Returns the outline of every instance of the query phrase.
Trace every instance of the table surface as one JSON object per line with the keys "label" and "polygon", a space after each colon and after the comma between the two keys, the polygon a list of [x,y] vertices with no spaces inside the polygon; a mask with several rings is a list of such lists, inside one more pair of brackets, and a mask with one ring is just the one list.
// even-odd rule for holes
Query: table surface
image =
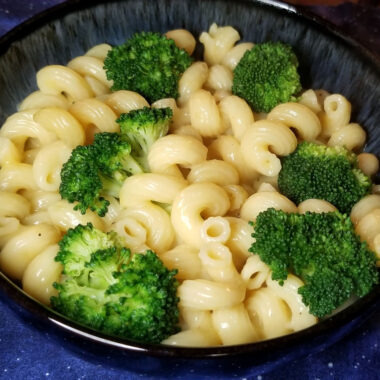
{"label": "table surface", "polygon": [[[44,328],[27,319],[23,318],[18,306],[10,303],[5,296],[0,293],[0,379],[39,379],[43,378],[62,379],[84,379],[89,378],[122,379],[152,378],[143,373],[135,373],[122,369],[91,361],[86,356],[86,352],[74,351],[60,342],[49,327]],[[341,341],[321,352],[307,356],[279,367],[268,373],[263,373],[254,378],[258,380],[273,379],[301,379],[305,380],[330,379],[363,379],[370,380],[380,379],[380,309],[370,317],[366,323]],[[380,57],[380,1],[367,0],[353,3],[345,3],[335,7],[314,5],[308,9],[336,24],[346,33],[358,40]],[[64,0],[48,0],[44,1],[34,0],[0,0],[0,36],[27,18],[40,11],[63,1]],[[190,375],[185,378],[196,378]],[[161,378],[159,374],[154,378]],[[313,3],[306,0],[308,4]]]}

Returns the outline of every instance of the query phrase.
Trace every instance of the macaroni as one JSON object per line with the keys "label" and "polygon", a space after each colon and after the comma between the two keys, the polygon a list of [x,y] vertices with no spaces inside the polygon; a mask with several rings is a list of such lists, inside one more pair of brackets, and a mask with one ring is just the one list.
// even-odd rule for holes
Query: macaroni
{"label": "macaroni", "polygon": [[191,183],[207,182],[211,182],[217,184],[221,186],[234,185],[239,185],[239,174],[234,166],[222,160],[208,160],[193,166],[190,171],[188,175],[187,180]]}
{"label": "macaroni", "polygon": [[218,105],[224,122],[227,126],[227,128],[231,127],[234,137],[239,141],[241,141],[243,135],[247,128],[251,126],[254,122],[254,118],[253,113],[248,104],[242,99],[234,95],[223,98]]}
{"label": "macaroni", "polygon": [[322,137],[331,137],[332,134],[349,123],[351,115],[351,105],[344,96],[337,94],[333,94],[325,97],[324,102],[324,112],[321,113],[320,118],[322,126]]}
{"label": "macaroni", "polygon": [[221,133],[225,130],[225,126],[223,125],[218,107],[214,98],[210,92],[201,89],[191,94],[189,101],[189,106],[191,125],[200,133],[202,137],[214,137]]}
{"label": "macaroni", "polygon": [[183,49],[190,55],[192,54],[194,50],[196,45],[196,41],[192,34],[188,31],[184,29],[175,29],[177,30],[173,30],[169,31],[165,34],[167,38],[172,39],[174,40],[176,45],[180,48]]}
{"label": "macaroni", "polygon": [[199,248],[201,245],[201,229],[204,221],[203,217],[218,216],[222,216],[228,211],[230,204],[227,194],[220,186],[210,183],[196,183],[190,185],[180,192],[174,200],[172,207],[171,218],[173,227],[180,239],[189,244]]}
{"label": "macaroni", "polygon": [[268,120],[277,121],[281,122],[290,128],[294,128],[297,132],[298,136],[303,140],[307,141],[311,141],[315,140],[321,131],[321,125],[319,120],[315,113],[307,107],[302,104],[294,103],[285,103],[277,106],[268,114],[267,118]]}
{"label": "macaroni", "polygon": [[178,90],[180,95],[178,99],[178,103],[182,106],[188,101],[191,95],[202,88],[205,83],[207,79],[209,74],[209,70],[207,64],[203,62],[195,62],[184,72],[179,81],[178,86]]}
{"label": "macaroni", "polygon": [[218,27],[214,22],[210,27],[209,32],[203,32],[200,36],[199,40],[204,46],[204,59],[207,64],[212,65],[216,64],[221,63],[226,54],[232,49],[234,45],[240,38],[239,33],[233,28],[229,26],[223,27]]}
{"label": "macaroni", "polygon": [[233,72],[226,67],[222,65],[215,65],[210,67],[208,74],[207,80],[205,84],[205,87],[213,91],[222,90],[227,91],[231,91],[232,88]]}
{"label": "macaroni", "polygon": [[149,167],[153,173],[159,173],[175,175],[182,177],[181,173],[175,165],[179,165],[186,168],[190,168],[205,161],[207,156],[207,148],[197,139],[188,135],[177,135],[173,134],[162,137],[153,144],[149,152],[148,159]]}
{"label": "macaroni", "polygon": [[286,156],[293,152],[296,148],[297,144],[297,140],[294,134],[288,127],[281,123],[267,120],[261,120],[256,122],[244,132],[241,142],[241,151],[248,166],[262,174],[268,176],[276,176],[279,172],[281,168],[280,159],[276,156]]}
{"label": "macaroni", "polygon": [[366,133],[360,125],[356,123],[351,123],[340,128],[332,133],[330,138],[328,141],[328,146],[343,146],[350,150],[356,150],[361,149],[364,145],[366,138]]}
{"label": "macaroni", "polygon": [[241,218],[242,218],[248,221],[255,221],[258,214],[270,208],[273,208],[277,210],[281,210],[288,213],[297,213],[297,206],[291,201],[283,195],[278,192],[268,191],[270,192],[258,192],[250,196],[243,205],[241,209]]}
{"label": "macaroni", "polygon": [[254,44],[250,42],[245,42],[247,43],[240,43],[236,45],[228,51],[225,55],[222,60],[222,64],[232,70],[236,67],[242,57],[245,53],[247,51],[253,48]]}
{"label": "macaroni", "polygon": [[49,304],[51,296],[57,296],[57,290],[53,287],[53,283],[59,281],[62,270],[62,264],[58,263],[54,259],[59,249],[58,245],[55,244],[47,247],[33,259],[27,267],[23,275],[22,280],[23,289],[29,294],[44,304]]}
{"label": "macaroni", "polygon": [[232,260],[232,256],[230,251],[227,247],[220,243],[216,242],[211,242],[207,243],[203,243],[200,250],[199,255],[201,261],[204,267],[210,276],[213,281],[224,283],[233,283],[231,282],[238,283],[240,280],[239,274],[234,265]]}
{"label": "macaroni", "polygon": [[195,280],[184,280],[178,289],[178,295],[180,299],[180,306],[204,310],[216,310],[231,307],[237,305],[243,301],[245,296],[245,286],[238,284],[217,282],[208,280],[199,279]]}
{"label": "macaroni", "polygon": [[[121,90],[111,94],[111,95],[107,96],[105,100],[105,104],[109,106],[114,113],[119,116],[120,114],[129,112],[132,110],[139,109],[149,105],[147,101],[139,94],[135,92],[123,90]],[[109,111],[103,106],[101,107],[105,110],[105,112],[111,115]],[[115,119],[113,119],[111,125],[114,125]],[[113,127],[116,129],[118,127]]]}
{"label": "macaroni", "polygon": [[52,65],[50,66],[46,66],[37,73],[37,87],[44,93],[51,94],[55,94],[55,95],[64,93],[68,96],[70,100],[75,101],[83,99],[91,98],[94,94],[90,86],[82,76],[70,68],[58,65]]}

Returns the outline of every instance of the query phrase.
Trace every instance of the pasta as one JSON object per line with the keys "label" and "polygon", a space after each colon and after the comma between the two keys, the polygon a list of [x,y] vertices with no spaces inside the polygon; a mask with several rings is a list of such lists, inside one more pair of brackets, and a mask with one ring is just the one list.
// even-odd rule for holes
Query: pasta
{"label": "pasta", "polygon": [[284,156],[290,154],[296,149],[297,143],[297,139],[291,130],[286,126],[279,122],[265,120],[261,120],[256,122],[243,133],[241,144],[241,151],[244,157],[246,164],[250,166],[255,170],[266,176],[274,176],[278,174],[281,168],[281,164],[278,156]]}
{"label": "pasta", "polygon": [[195,62],[184,72],[178,84],[180,97],[179,95],[178,103],[182,106],[187,102],[192,94],[197,91],[201,89],[205,83],[207,79],[209,74],[209,70],[207,64],[203,62]]}
{"label": "pasta", "polygon": [[178,295],[180,299],[180,306],[204,310],[216,310],[231,307],[237,305],[243,301],[245,296],[245,286],[238,284],[217,282],[208,280],[199,279],[195,280],[184,280],[178,289]]}
{"label": "pasta", "polygon": [[310,109],[316,114],[318,115],[322,110],[323,105],[320,98],[317,92],[311,89],[307,90],[307,91],[303,92],[300,98],[299,103],[304,105]]}
{"label": "pasta", "polygon": [[202,143],[202,142],[192,136],[186,135],[179,135],[171,134],[163,137],[154,143],[149,152],[148,159],[150,168],[153,173],[159,173],[176,175],[182,177],[181,173],[176,166],[177,165],[187,168],[191,168],[195,165],[200,164],[207,159],[207,148]]}
{"label": "pasta", "polygon": [[[145,244],[159,254],[168,250],[172,245],[174,238],[174,232],[170,222],[170,218],[167,213],[160,207],[154,204],[144,203],[143,204],[130,207],[122,212],[115,223],[115,228],[111,228],[120,233],[121,236],[124,236],[126,243],[130,245],[132,249],[138,251],[139,246]],[[138,230],[135,225],[130,226],[130,221],[140,224],[144,231],[142,236],[139,228]],[[134,244],[133,239],[138,239],[142,237],[144,235],[144,239]]]}
{"label": "pasta", "polygon": [[116,121],[117,117],[111,108],[102,102],[96,99],[88,99],[75,102],[71,108],[70,106],[70,111],[86,130],[89,125],[93,125],[97,127],[99,131],[104,132],[115,132],[119,131],[119,127]]}
{"label": "pasta", "polygon": [[247,43],[241,43],[237,44],[227,52],[224,56],[222,60],[222,64],[232,70],[234,69],[246,51],[251,49],[255,45],[250,42],[245,42]]}
{"label": "pasta", "polygon": [[187,181],[182,178],[178,177],[152,173],[145,173],[143,174],[135,175],[128,178],[124,183],[120,193],[120,203],[122,207],[126,207],[142,203],[154,201],[155,202],[171,204],[179,192],[186,187]]}
{"label": "pasta", "polygon": [[346,98],[341,95],[337,94],[327,96],[324,100],[324,111],[320,116],[321,121],[322,125],[322,137],[330,137],[333,133],[337,131],[341,128],[348,124],[351,116],[351,105]]}
{"label": "pasta", "polygon": [[272,338],[288,334],[292,332],[301,330],[316,323],[316,318],[310,314],[305,306],[302,302],[301,297],[296,291],[302,285],[302,281],[293,275],[289,275],[283,286],[280,286],[277,281],[272,280],[270,275],[266,278],[267,286],[254,291],[247,299],[247,306],[248,312],[253,320],[260,326],[260,331],[264,339]]}
{"label": "pasta", "polygon": [[38,152],[33,162],[33,174],[35,183],[41,190],[50,191],[58,191],[60,182],[60,173],[63,165],[69,158],[72,150],[62,141],[58,141],[41,148]]}
{"label": "pasta", "polygon": [[33,226],[20,226],[16,232],[5,244],[0,254],[0,265],[7,274],[13,278],[21,280],[24,273],[30,263],[43,249],[52,244],[57,243],[60,238],[60,234],[53,226],[44,224],[40,224]]}
{"label": "pasta", "polygon": [[295,103],[285,103],[277,106],[269,113],[267,117],[269,120],[278,121],[283,123],[290,128],[294,128],[301,139],[305,141],[311,141],[315,140],[321,131],[321,125],[319,120],[315,113],[307,107],[301,104]]}
{"label": "pasta", "polygon": [[255,221],[258,214],[268,209],[268,208],[272,208],[290,213],[297,212],[297,206],[291,201],[283,195],[278,192],[269,191],[271,192],[258,192],[250,196],[243,205],[241,209],[241,217],[246,220]]}
{"label": "pasta", "polygon": [[244,159],[241,149],[240,145],[237,139],[232,136],[226,135],[221,135],[210,144],[208,148],[208,159],[220,159],[233,165],[238,172],[241,180],[242,184],[250,186],[252,184],[252,180],[256,178],[257,174],[256,170],[247,165]]}
{"label": "pasta", "polygon": [[328,141],[328,145],[333,146],[343,146],[351,150],[360,150],[364,145],[366,138],[366,133],[360,125],[356,123],[350,123],[341,128],[340,128],[332,133],[330,138]]}
{"label": "pasta", "polygon": [[241,270],[246,261],[250,255],[249,250],[252,240],[251,236],[252,230],[250,226],[241,218],[233,217],[226,217],[226,218],[230,225],[230,230],[231,230],[229,238],[226,243],[226,245],[230,250],[232,254],[232,258],[237,269]]}
{"label": "pasta", "polygon": [[166,266],[170,269],[177,269],[178,271],[177,278],[181,280],[190,279],[197,279],[202,277],[202,264],[198,254],[200,252],[196,248],[190,245],[181,244],[159,255]]}
{"label": "pasta", "polygon": [[[368,195],[360,200],[353,208],[351,212],[351,218],[356,225],[356,230],[357,234],[361,237],[361,239],[367,242],[369,246],[375,253],[378,258],[380,258],[380,247],[379,243],[380,235],[380,207],[379,203],[380,197],[377,195]],[[380,266],[378,261],[376,265]]]}
{"label": "pasta", "polygon": [[[142,108],[145,106],[149,106],[148,102],[139,94],[135,92],[123,90],[115,92],[105,98],[105,104],[109,106],[113,112],[117,114],[118,116],[122,113],[127,113],[132,110]],[[103,106],[106,114],[111,114],[109,110]],[[114,119],[111,124],[117,129],[114,125]]]}
{"label": "pasta", "polygon": [[8,118],[2,127],[0,135],[4,138],[8,138],[17,148],[21,152],[25,150],[25,142],[29,139],[36,142],[37,141],[39,145],[45,145],[56,140],[57,136],[52,132],[47,130],[33,120],[36,110],[30,110],[18,112]]}
{"label": "pasta", "polygon": [[64,93],[73,101],[90,98],[94,95],[94,93],[89,85],[83,77],[75,71],[67,67],[56,65],[50,65],[40,70],[37,74],[37,84],[39,89],[44,93],[58,95]]}
{"label": "pasta", "polygon": [[190,55],[192,54],[194,50],[196,45],[196,41],[192,34],[188,31],[184,29],[178,29],[174,30],[171,30],[166,33],[166,37],[174,40],[176,45],[181,48],[183,49]]}
{"label": "pasta", "polygon": [[164,344],[184,346],[204,347],[222,344],[219,336],[216,332],[212,323],[212,319],[210,311],[181,307],[182,323],[183,331],[173,335],[164,341]]}
{"label": "pasta", "polygon": [[187,330],[184,330],[178,333],[171,336],[167,339],[162,342],[164,344],[176,346],[199,347],[206,347],[218,345],[220,344],[220,340],[215,332],[210,333],[209,329],[191,329]]}
{"label": "pasta", "polygon": [[69,109],[69,102],[65,96],[61,94],[50,94],[44,93],[40,91],[35,91],[22,101],[22,102],[19,106],[19,110],[21,111],[37,109],[41,109],[47,107],[58,107],[62,109]]}
{"label": "pasta", "polygon": [[370,153],[362,153],[358,155],[358,165],[361,171],[363,171],[367,176],[371,177],[375,175],[379,170],[379,162],[378,158],[374,155]]}
{"label": "pasta", "polygon": [[222,186],[233,185],[237,185],[239,182],[239,175],[237,171],[234,166],[224,161],[220,160],[209,160],[193,166],[190,171],[188,175],[187,180],[191,183],[207,182],[211,182]]}
{"label": "pasta", "polygon": [[212,65],[220,63],[226,55],[240,38],[239,34],[236,30],[229,26],[225,27],[218,27],[214,22],[210,27],[209,32],[203,32],[199,38],[200,42],[204,44],[205,47],[204,58],[207,64]]}
{"label": "pasta", "polygon": [[232,132],[235,138],[239,141],[242,139],[244,133],[254,122],[254,117],[252,111],[247,103],[242,99],[234,95],[232,95],[224,98],[220,101],[219,106],[220,111],[225,124],[232,129]]}
{"label": "pasta", "polygon": [[302,214],[309,212],[323,213],[326,212],[333,212],[337,210],[335,206],[328,202],[324,200],[316,199],[309,199],[302,202],[298,205],[298,212]]}
{"label": "pasta", "polygon": [[238,272],[233,264],[232,257],[231,253],[227,247],[220,243],[216,242],[211,242],[207,243],[203,243],[200,250],[199,255],[201,261],[204,267],[210,276],[212,280],[222,283],[228,282],[231,283],[239,283],[240,279]]}
{"label": "pasta", "polygon": [[[227,219],[222,217],[210,217],[205,220],[201,228],[201,239],[203,243],[226,243],[229,238],[231,233],[231,229],[229,223]],[[222,249],[223,251],[224,247],[217,247]],[[219,255],[219,252],[216,252],[216,255]]]}
{"label": "pasta", "polygon": [[263,263],[257,255],[254,255],[249,257],[246,261],[244,266],[241,272],[241,276],[243,280],[246,284],[248,290],[260,289],[264,284],[270,274],[269,267],[264,263]]}
{"label": "pasta", "polygon": [[260,339],[268,339],[292,333],[292,329],[288,326],[289,320],[289,315],[287,306],[276,293],[273,289],[267,287],[263,287],[258,290],[251,293],[246,299],[245,304],[249,315],[254,324],[259,327],[260,335]]}
{"label": "pasta", "polygon": [[213,65],[209,70],[207,80],[205,84],[205,87],[213,91],[221,90],[228,91],[232,90],[232,82],[233,76],[232,72],[226,67],[222,65]]}
{"label": "pasta", "polygon": [[224,345],[242,344],[256,341],[260,338],[258,332],[254,327],[249,317],[247,310],[243,304],[239,304],[229,308],[215,310],[212,315],[212,319],[214,327],[221,339]]}
{"label": "pasta", "polygon": [[84,215],[79,211],[73,209],[73,205],[65,200],[60,200],[48,206],[47,211],[50,218],[50,223],[55,226],[58,230],[66,231],[71,228],[73,228],[80,224],[85,225],[90,222],[93,226],[100,229],[104,229],[104,223],[98,215],[91,211],[89,211]]}
{"label": "pasta", "polygon": [[59,249],[58,245],[51,245],[36,256],[27,267],[23,275],[22,280],[23,289],[29,294],[41,302],[47,304],[49,303],[50,297],[57,294],[57,290],[53,287],[53,283],[59,281],[62,270],[62,265],[54,260],[55,257]]}
{"label": "pasta", "polygon": [[229,198],[230,202],[230,208],[228,212],[228,213],[232,215],[239,214],[242,205],[248,197],[249,196],[247,190],[242,186],[240,185],[228,184],[224,186],[223,187]]}
{"label": "pasta", "polygon": [[[62,278],[62,265],[54,260],[59,249],[58,242],[69,229],[90,223],[103,232],[115,231],[133,253],[153,250],[168,269],[177,269],[178,290],[181,331],[161,342],[168,345],[199,347],[242,344],[277,337],[306,328],[318,322],[303,303],[298,290],[303,284],[299,278],[290,274],[282,286],[271,278],[270,268],[257,255],[250,252],[253,229],[249,222],[254,222],[260,213],[270,208],[292,213],[324,213],[336,211],[336,207],[323,199],[308,199],[297,205],[279,192],[277,182],[282,157],[291,154],[302,141],[316,142],[330,146],[343,146],[352,151],[360,152],[366,141],[366,131],[361,125],[351,122],[351,104],[343,95],[310,89],[303,92],[297,101],[277,105],[268,114],[254,113],[246,101],[232,93],[233,71],[245,53],[255,45],[251,42],[237,43],[241,37],[233,27],[212,24],[208,32],[203,32],[199,39],[204,46],[204,61],[195,61],[185,70],[178,82],[178,99],[169,98],[158,99],[152,105],[139,93],[128,90],[111,91],[113,82],[108,80],[104,68],[104,61],[111,46],[107,44],[96,45],[81,56],[73,58],[66,66],[52,64],[37,72],[37,89],[20,103],[18,112],[8,118],[0,131],[0,269],[11,278],[21,282],[24,290],[40,302],[49,305],[50,297],[58,293],[52,284]],[[170,108],[173,113],[169,133],[153,143],[148,154],[149,172],[129,176],[123,183],[119,194],[104,196],[109,203],[107,214],[102,217],[90,210],[83,214],[60,196],[61,170],[75,146],[92,144],[96,133],[120,133],[120,127],[116,120],[123,114],[143,107]],[[376,184],[371,194],[364,197],[353,207],[350,216],[358,234],[380,258],[380,190]],[[197,42],[188,30],[176,29],[165,33],[179,47],[192,54]],[[359,153],[358,167],[368,176],[374,176],[379,171],[379,160],[371,153]]]}
{"label": "pasta", "polygon": [[197,183],[189,186],[180,192],[173,202],[171,216],[172,224],[177,234],[184,242],[197,247],[201,246],[201,229],[204,221],[202,216],[207,217],[221,215],[225,214],[229,208],[230,204],[228,196],[220,186],[210,183]]}
{"label": "pasta", "polygon": [[225,126],[223,125],[218,107],[214,98],[210,92],[203,89],[201,89],[191,94],[189,101],[189,108],[191,124],[201,135],[203,137],[214,137],[221,133],[225,130]]}
{"label": "pasta", "polygon": [[21,163],[15,164],[10,164],[3,167],[0,172],[0,190],[3,190],[13,192],[17,192],[23,189],[33,190],[37,188],[37,186],[34,180],[33,171],[32,165]]}

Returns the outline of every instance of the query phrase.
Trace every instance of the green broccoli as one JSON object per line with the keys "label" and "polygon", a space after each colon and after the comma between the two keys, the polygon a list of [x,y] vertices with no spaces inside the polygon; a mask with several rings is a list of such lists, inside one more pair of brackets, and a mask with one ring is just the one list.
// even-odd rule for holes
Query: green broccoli
{"label": "green broccoli", "polygon": [[130,250],[122,246],[122,240],[114,233],[104,233],[95,229],[92,225],[78,226],[74,229],[69,230],[60,243],[60,249],[55,260],[63,264],[63,274],[61,282],[53,284],[58,291],[58,295],[51,297],[51,305],[56,310],[79,323],[107,334],[148,343],[158,343],[175,333],[179,331],[178,323],[179,319],[178,300],[176,295],[178,283],[175,277],[177,271],[173,270],[169,271],[154,252],[139,253],[131,254]]}
{"label": "green broccoli", "polygon": [[171,108],[155,108],[143,107],[145,108],[130,111],[129,113],[121,114],[117,122],[120,125],[121,133],[124,139],[129,142],[132,148],[132,154],[145,171],[149,171],[148,158],[149,151],[153,143],[158,139],[168,133],[170,122],[173,114]]}
{"label": "green broccoli", "polygon": [[122,241],[115,232],[105,233],[94,228],[91,223],[85,226],[79,225],[73,229],[69,229],[62,240],[58,243],[60,248],[55,260],[62,263],[64,267],[63,272],[66,275],[73,277],[78,277],[83,271],[84,264],[89,261],[93,252],[100,250],[106,250],[113,247],[122,248]]}
{"label": "green broccoli", "polygon": [[130,154],[131,150],[130,144],[122,139],[118,133],[100,133],[95,135],[94,144],[86,146],[79,146],[73,150],[69,159],[63,166],[61,173],[60,193],[63,199],[67,199],[70,202],[79,202],[73,209],[80,210],[83,215],[87,209],[97,212],[99,216],[104,216],[108,209],[109,201],[103,197],[107,195],[117,197],[119,196],[120,189],[125,179],[131,175],[144,172],[140,166]]}
{"label": "green broccoli", "polygon": [[[122,272],[118,272],[115,276],[118,281],[107,289],[106,294],[113,298],[119,297],[123,302],[112,302],[108,305],[109,317],[105,322],[105,327],[110,334],[124,336],[135,340],[147,342],[158,343],[173,334],[179,331],[178,325],[179,315],[178,305],[179,299],[176,295],[178,283],[175,277],[177,270],[169,271],[163,264],[154,252],[148,251],[144,254],[135,254]],[[121,323],[115,324],[114,319],[120,317]]]}
{"label": "green broccoli", "polygon": [[272,271],[272,279],[278,280],[281,285],[291,271],[306,283],[298,291],[301,295],[304,303],[309,307],[312,314],[320,318],[328,315],[353,295],[361,297],[368,293],[379,280],[375,256],[373,252],[369,250],[366,243],[361,241],[355,233],[353,225],[349,217],[338,212],[324,213],[288,214],[279,210],[269,209],[259,214],[254,224],[254,232],[251,236],[255,239],[249,251],[259,255],[262,261],[268,265]]}
{"label": "green broccoli", "polygon": [[109,51],[104,62],[104,67],[108,79],[113,81],[112,91],[131,90],[139,93],[147,99],[150,103],[163,98],[178,98],[178,82],[181,75],[191,65],[191,59],[186,51],[178,48],[173,40],[167,38],[159,33],[145,32],[141,32],[135,34],[122,45],[114,47]]}
{"label": "green broccoli", "polygon": [[88,208],[102,216],[105,215],[108,209],[109,202],[101,195],[103,186],[92,147],[90,146],[78,146],[73,150],[69,159],[63,166],[61,172],[61,182],[59,190],[61,197],[72,203],[78,202],[73,209],[80,210],[83,215]]}
{"label": "green broccoli", "polygon": [[246,100],[255,112],[268,112],[278,104],[296,100],[296,96],[302,89],[298,72],[297,73],[298,60],[290,46],[280,42],[266,42],[268,43],[257,44],[250,50],[245,53],[234,70],[232,92]]}
{"label": "green broccoli", "polygon": [[117,190],[114,196],[118,197],[119,190],[121,185],[127,177],[136,174],[142,173],[144,171],[131,154],[131,145],[126,141],[117,133],[109,133],[105,132],[96,134],[92,145],[96,156],[96,162],[102,176],[106,176],[112,180],[110,181],[115,181]]}
{"label": "green broccoli", "polygon": [[302,142],[292,154],[282,158],[282,168],[279,174],[278,181],[278,185],[281,192],[297,204],[307,199],[323,199],[333,204],[343,213],[350,213],[352,206],[370,191],[371,181],[358,167],[357,158],[355,154],[343,147],[330,147],[308,142]]}

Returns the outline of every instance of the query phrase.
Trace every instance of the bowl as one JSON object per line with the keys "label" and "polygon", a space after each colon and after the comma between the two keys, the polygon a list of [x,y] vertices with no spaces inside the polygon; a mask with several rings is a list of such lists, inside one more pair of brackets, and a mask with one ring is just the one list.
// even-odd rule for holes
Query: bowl
{"label": "bowl", "polygon": [[[176,28],[186,28],[197,36],[214,22],[220,25],[231,25],[238,29],[244,40],[258,42],[269,40],[281,40],[293,46],[299,59],[303,88],[323,88],[328,91],[341,93],[351,101],[354,112],[352,118],[365,127],[369,135],[365,149],[380,156],[380,109],[377,102],[380,97],[380,75],[379,64],[373,56],[354,41],[347,39],[329,25],[306,13],[302,14],[293,7],[274,1],[180,0],[162,0],[153,2],[148,0],[104,1],[75,0],[56,6],[26,22],[0,39],[0,89],[0,122],[15,111],[20,101],[36,88],[35,73],[43,66],[49,64],[65,64],[72,58],[82,54],[91,47],[99,43],[119,44],[134,32],[143,30],[164,32]],[[338,340],[360,323],[376,308],[380,293],[380,286],[375,287],[372,292],[344,310],[312,327],[290,335],[256,343],[225,347],[191,348],[144,344],[110,337],[81,326],[56,313],[28,296],[19,286],[0,272],[0,291],[23,307],[20,312],[28,318],[37,318],[42,327],[47,320],[52,324],[48,328],[54,330],[58,338],[72,349],[85,351],[89,358],[98,362],[111,355],[115,364],[136,371],[170,377],[193,373],[205,377],[230,378],[234,376],[253,376],[269,366],[273,367],[303,354],[317,351]],[[200,58],[202,53],[200,47],[195,54]]]}

